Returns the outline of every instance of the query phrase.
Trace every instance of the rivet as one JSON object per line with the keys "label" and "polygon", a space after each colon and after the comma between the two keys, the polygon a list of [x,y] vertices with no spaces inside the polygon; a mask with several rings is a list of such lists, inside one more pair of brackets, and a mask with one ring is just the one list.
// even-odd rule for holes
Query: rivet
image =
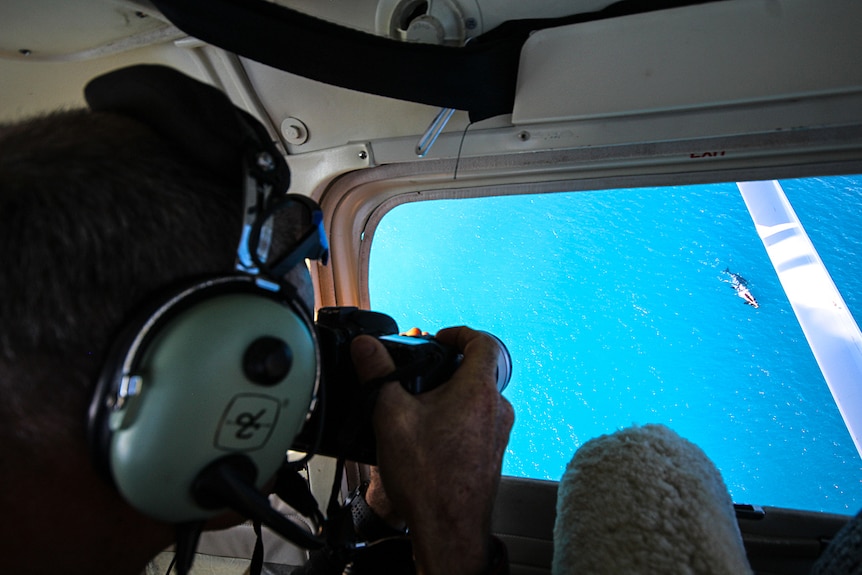
{"label": "rivet", "polygon": [[19,53],[25,56],[30,56],[32,53],[33,52],[29,49],[18,49]]}
{"label": "rivet", "polygon": [[293,145],[301,145],[307,142],[309,138],[309,132],[307,127],[300,119],[293,117],[288,117],[283,120],[281,124],[281,131],[284,138],[287,143]]}
{"label": "rivet", "polygon": [[527,131],[522,131],[518,133],[517,138],[522,141],[527,141],[529,140],[531,136],[529,132]]}

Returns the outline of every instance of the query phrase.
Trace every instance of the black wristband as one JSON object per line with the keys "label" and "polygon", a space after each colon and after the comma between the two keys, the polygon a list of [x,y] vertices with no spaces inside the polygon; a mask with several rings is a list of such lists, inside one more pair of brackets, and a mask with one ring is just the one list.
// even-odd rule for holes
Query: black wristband
{"label": "black wristband", "polygon": [[400,530],[391,526],[373,511],[366,501],[365,496],[369,483],[364,482],[353,491],[345,503],[350,509],[354,526],[354,530],[361,540],[368,542],[394,537],[400,537],[406,535],[406,530]]}
{"label": "black wristband", "polygon": [[508,554],[507,548],[504,542],[495,536],[492,539],[492,554],[490,562],[485,574],[488,575],[509,575],[510,573]]}

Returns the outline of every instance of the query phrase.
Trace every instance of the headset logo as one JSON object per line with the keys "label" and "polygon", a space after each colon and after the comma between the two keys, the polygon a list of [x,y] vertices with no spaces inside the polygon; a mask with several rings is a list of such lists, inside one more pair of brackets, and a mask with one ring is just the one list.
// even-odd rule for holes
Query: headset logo
{"label": "headset logo", "polygon": [[254,394],[241,394],[234,397],[223,413],[215,439],[217,448],[232,451],[248,451],[260,448],[266,444],[274,429],[279,416],[280,404],[277,400],[269,396]]}
{"label": "headset logo", "polygon": [[245,412],[241,414],[236,418],[236,422],[240,427],[236,434],[236,438],[245,440],[254,438],[254,432],[260,429],[262,425],[258,421],[266,412],[265,408],[256,414]]}

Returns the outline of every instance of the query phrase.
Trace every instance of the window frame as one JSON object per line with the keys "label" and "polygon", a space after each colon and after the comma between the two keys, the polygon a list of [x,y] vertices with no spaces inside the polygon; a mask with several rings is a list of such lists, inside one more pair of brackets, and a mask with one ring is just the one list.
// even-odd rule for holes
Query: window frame
{"label": "window frame", "polygon": [[393,208],[406,202],[504,195],[529,194],[795,178],[862,173],[862,125],[804,129],[723,137],[687,139],[677,141],[556,149],[515,153],[486,144],[479,153],[462,157],[395,162],[347,172],[331,181],[317,196],[323,210],[331,248],[331,263],[325,267],[313,263],[311,269],[319,306],[351,305],[368,308],[368,263],[375,230],[382,218]]}

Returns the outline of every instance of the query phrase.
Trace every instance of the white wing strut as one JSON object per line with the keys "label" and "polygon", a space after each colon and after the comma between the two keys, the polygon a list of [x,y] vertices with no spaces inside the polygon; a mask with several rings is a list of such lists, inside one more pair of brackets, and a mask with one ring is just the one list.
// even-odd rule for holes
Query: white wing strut
{"label": "white wing strut", "polygon": [[783,287],[859,453],[862,457],[862,334],[798,218],[777,181],[739,182],[738,187]]}

